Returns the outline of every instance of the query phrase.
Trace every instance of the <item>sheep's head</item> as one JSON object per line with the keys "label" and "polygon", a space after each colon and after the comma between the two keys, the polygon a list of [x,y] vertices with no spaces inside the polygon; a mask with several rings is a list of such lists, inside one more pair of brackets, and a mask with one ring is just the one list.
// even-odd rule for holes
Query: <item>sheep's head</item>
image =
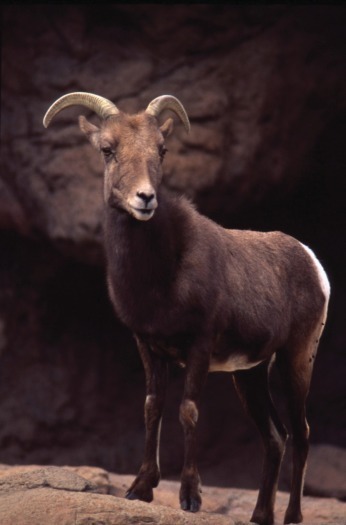
{"label": "sheep's head", "polygon": [[190,128],[188,117],[180,101],[173,96],[165,95],[156,98],[150,103],[145,111],[135,115],[128,115],[122,112],[110,101],[96,95],[87,93],[72,93],[59,98],[48,110],[42,122],[46,128],[55,115],[63,109],[72,105],[83,105],[96,112],[101,119],[101,123],[99,127],[91,123],[83,116],[79,116],[79,125],[94,147],[101,152],[105,164],[104,193],[105,201],[108,205],[122,209],[138,220],[146,221],[152,217],[157,207],[157,193],[162,177],[162,163],[166,150],[164,142],[173,129],[173,120],[170,118],[160,127],[157,118],[164,109],[170,109],[178,115],[188,132]]}

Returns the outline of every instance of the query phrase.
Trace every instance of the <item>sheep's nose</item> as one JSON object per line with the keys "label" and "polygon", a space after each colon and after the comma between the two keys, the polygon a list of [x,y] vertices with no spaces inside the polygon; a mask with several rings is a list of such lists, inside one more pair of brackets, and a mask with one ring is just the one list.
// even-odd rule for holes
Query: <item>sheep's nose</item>
{"label": "sheep's nose", "polygon": [[149,193],[141,192],[137,192],[137,196],[143,200],[146,205],[148,205],[150,201],[154,199],[155,195],[155,193]]}

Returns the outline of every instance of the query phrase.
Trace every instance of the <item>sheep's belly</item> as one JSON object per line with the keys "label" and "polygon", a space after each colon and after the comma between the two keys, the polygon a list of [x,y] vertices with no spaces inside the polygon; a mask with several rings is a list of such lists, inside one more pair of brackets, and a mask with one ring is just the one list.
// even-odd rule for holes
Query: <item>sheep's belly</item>
{"label": "sheep's belly", "polygon": [[209,372],[234,372],[238,370],[243,370],[251,368],[263,362],[263,358],[262,360],[253,361],[249,360],[247,356],[243,354],[231,354],[226,360],[222,361],[216,359],[212,357],[209,367]]}

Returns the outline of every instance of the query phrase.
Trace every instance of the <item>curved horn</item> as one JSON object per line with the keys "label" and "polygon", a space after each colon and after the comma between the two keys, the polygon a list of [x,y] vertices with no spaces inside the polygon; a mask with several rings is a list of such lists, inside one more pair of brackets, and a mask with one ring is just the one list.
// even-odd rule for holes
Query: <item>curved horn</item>
{"label": "curved horn", "polygon": [[115,115],[119,113],[119,111],[115,104],[103,97],[91,93],[81,92],[74,92],[63,96],[56,100],[50,107],[46,113],[43,120],[43,125],[47,128],[55,115],[65,108],[74,105],[82,105],[94,111],[99,116],[104,119],[111,115]]}
{"label": "curved horn", "polygon": [[156,98],[149,104],[145,112],[156,117],[165,109],[169,109],[174,112],[180,119],[184,125],[188,134],[190,130],[190,126],[189,119],[185,110],[182,104],[176,97],[169,95],[164,95]]}

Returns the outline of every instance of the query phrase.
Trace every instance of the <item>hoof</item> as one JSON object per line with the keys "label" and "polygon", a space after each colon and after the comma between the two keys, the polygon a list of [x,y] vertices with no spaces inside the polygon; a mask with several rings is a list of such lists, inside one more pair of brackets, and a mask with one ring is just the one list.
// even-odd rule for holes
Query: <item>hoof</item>
{"label": "hoof", "polygon": [[253,514],[253,515],[250,520],[250,523],[253,523],[257,525],[273,525],[274,523],[274,517],[272,513],[268,514],[260,513],[256,514]]}
{"label": "hoof", "polygon": [[125,495],[125,498],[129,500],[137,500],[141,499],[134,493],[136,492],[133,492],[129,490],[128,490]]}
{"label": "hoof", "polygon": [[195,498],[190,498],[192,499],[185,499],[181,501],[180,505],[182,510],[190,512],[197,512],[200,510],[201,506],[201,502],[200,500]]}
{"label": "hoof", "polygon": [[285,525],[291,524],[297,524],[302,522],[303,520],[303,516],[301,512],[301,511],[296,512],[292,512],[288,510],[287,510],[285,515],[284,522]]}
{"label": "hoof", "polygon": [[144,501],[150,503],[153,499],[153,492],[151,488],[148,490],[140,492],[142,493],[135,492],[135,491],[130,489],[126,492],[125,497],[126,499],[131,500],[137,500]]}

